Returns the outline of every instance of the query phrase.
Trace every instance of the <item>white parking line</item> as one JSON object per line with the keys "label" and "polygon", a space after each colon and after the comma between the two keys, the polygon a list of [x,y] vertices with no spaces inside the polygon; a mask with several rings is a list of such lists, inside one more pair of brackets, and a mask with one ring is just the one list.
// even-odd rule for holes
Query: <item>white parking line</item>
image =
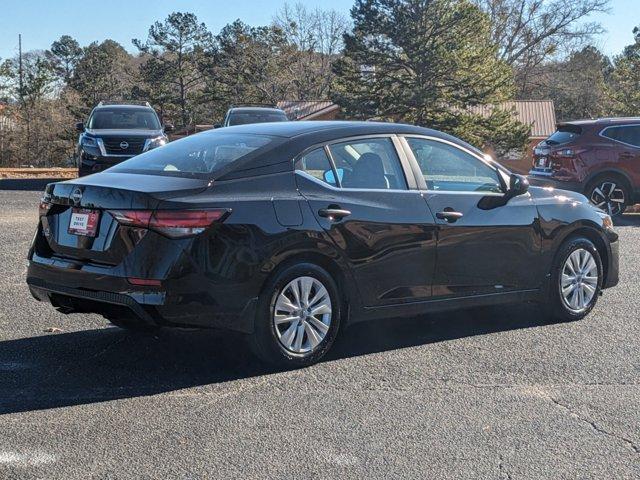
{"label": "white parking line", "polygon": [[22,466],[38,466],[38,465],[54,463],[57,459],[55,455],[37,451],[27,453],[23,453],[0,451],[0,464],[4,464]]}

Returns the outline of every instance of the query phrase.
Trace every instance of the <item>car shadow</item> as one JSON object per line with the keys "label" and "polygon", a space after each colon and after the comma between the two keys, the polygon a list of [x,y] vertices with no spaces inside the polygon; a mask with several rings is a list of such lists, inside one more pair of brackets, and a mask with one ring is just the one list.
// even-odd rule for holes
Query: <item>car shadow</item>
{"label": "car shadow", "polygon": [[616,227],[636,227],[640,226],[640,213],[626,213],[613,219],[614,225]]}
{"label": "car shadow", "polygon": [[[0,414],[46,409],[143,396],[269,374],[278,371],[260,363],[250,355],[240,335],[217,331],[165,329],[154,335],[135,334],[115,327],[0,341]],[[408,319],[396,319],[363,323],[344,330],[325,361],[338,361],[350,357],[461,338],[544,325],[531,307],[521,306],[507,309],[480,309]]]}

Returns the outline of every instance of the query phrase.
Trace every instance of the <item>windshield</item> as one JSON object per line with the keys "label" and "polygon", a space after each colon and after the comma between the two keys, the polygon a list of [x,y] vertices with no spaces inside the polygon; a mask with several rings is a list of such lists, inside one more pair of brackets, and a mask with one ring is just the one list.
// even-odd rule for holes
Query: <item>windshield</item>
{"label": "windshield", "polygon": [[246,134],[229,134],[222,131],[215,131],[191,136],[152,150],[125,161],[111,168],[110,171],[124,171],[138,173],[151,173],[171,175],[190,174],[209,174],[216,173],[229,164],[275,142],[274,137]]}
{"label": "windshield", "polygon": [[88,129],[130,129],[159,130],[161,127],[157,116],[154,111],[145,109],[108,109],[103,108],[94,111],[89,120]]}
{"label": "windshield", "polygon": [[228,124],[229,126],[259,123],[276,122],[289,121],[284,113],[285,112],[232,112],[230,115]]}

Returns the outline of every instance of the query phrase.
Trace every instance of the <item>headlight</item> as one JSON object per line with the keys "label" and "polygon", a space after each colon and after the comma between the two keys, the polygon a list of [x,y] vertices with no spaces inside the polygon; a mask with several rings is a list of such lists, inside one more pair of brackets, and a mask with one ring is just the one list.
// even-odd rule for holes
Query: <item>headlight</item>
{"label": "headlight", "polygon": [[81,146],[86,147],[92,147],[96,148],[98,146],[96,138],[85,135],[84,134],[81,138]]}
{"label": "headlight", "polygon": [[159,136],[159,137],[148,139],[145,142],[144,151],[150,150],[154,148],[160,147],[166,144],[167,142],[167,137],[165,136]]}
{"label": "headlight", "polygon": [[602,216],[603,220],[603,227],[606,229],[613,229],[613,222],[611,216],[610,216],[607,214],[606,214]]}

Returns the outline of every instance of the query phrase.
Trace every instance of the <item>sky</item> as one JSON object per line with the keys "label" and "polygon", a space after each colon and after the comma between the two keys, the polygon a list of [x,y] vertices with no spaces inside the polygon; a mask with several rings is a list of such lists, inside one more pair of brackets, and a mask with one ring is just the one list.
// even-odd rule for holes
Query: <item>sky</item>
{"label": "sky", "polygon": [[[109,38],[116,40],[129,50],[136,51],[130,41],[134,38],[145,39],[150,25],[157,20],[161,20],[174,11],[193,12],[215,34],[225,25],[238,18],[251,25],[262,25],[270,23],[274,15],[284,4],[284,0],[95,0],[0,0],[0,59],[11,57],[17,54],[19,32],[23,38],[23,51],[49,48],[52,42],[65,33],[77,39],[82,46]],[[638,14],[640,0],[611,0],[611,13],[598,15],[592,18],[602,23],[607,32],[595,40],[595,44],[608,55],[619,54],[624,47],[633,41],[632,28],[640,23]],[[307,6],[338,10],[347,15],[354,0],[304,0]]]}

